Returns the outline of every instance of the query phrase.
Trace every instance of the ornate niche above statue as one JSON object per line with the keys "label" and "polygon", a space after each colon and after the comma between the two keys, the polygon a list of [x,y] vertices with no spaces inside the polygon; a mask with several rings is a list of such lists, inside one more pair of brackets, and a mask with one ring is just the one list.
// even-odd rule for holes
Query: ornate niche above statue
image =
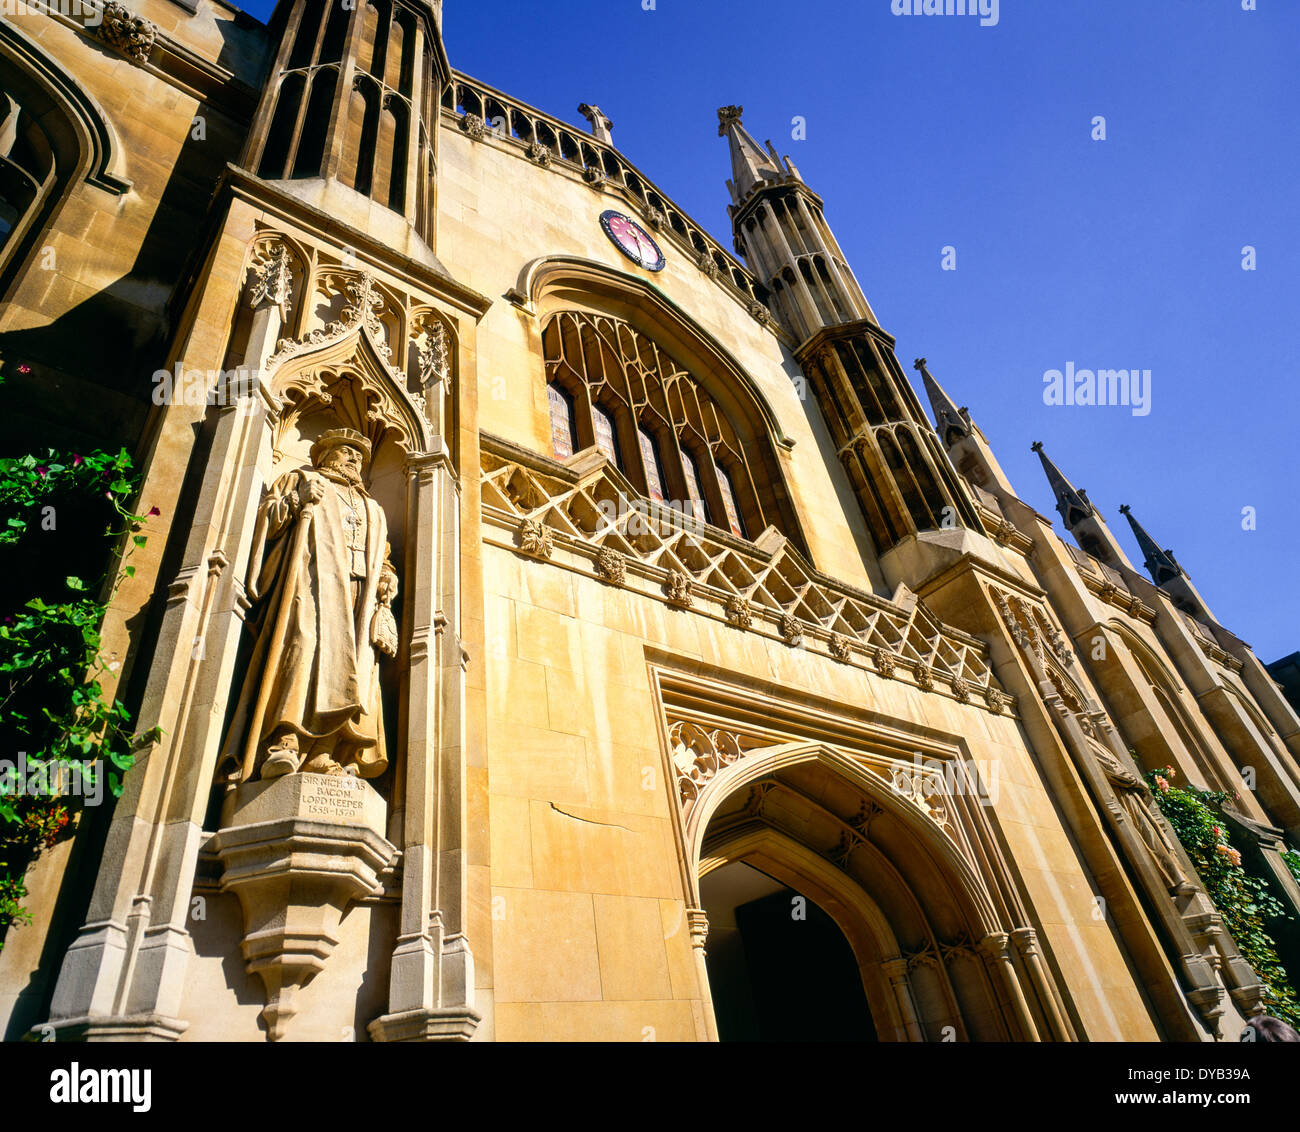
{"label": "ornate niche above statue", "polygon": [[[279,344],[265,366],[273,407],[267,418],[263,490],[256,507],[244,584],[246,641],[229,697],[233,705],[217,775],[226,792],[215,848],[223,864],[222,888],[239,896],[244,913],[247,969],[263,978],[268,998],[263,1014],[272,1041],[284,1037],[301,989],[322,967],[338,939],[343,911],[350,902],[381,894],[380,874],[396,860],[398,850],[388,841],[388,805],[376,787],[403,749],[397,704],[411,678],[400,671],[409,663],[406,642],[413,630],[401,613],[404,592],[428,585],[424,570],[409,565],[435,553],[436,546],[412,546],[406,524],[430,473],[419,471],[438,446],[426,391],[437,392],[435,416],[450,394],[450,343],[446,329],[432,310],[404,306],[367,275],[329,270],[315,281],[309,302],[317,327]],[[399,356],[419,366],[414,379],[393,364],[394,342],[406,343]]]}

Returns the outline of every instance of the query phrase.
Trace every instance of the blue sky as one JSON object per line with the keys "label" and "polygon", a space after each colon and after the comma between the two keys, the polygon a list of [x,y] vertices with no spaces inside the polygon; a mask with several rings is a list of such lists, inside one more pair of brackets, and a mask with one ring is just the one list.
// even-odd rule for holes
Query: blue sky
{"label": "blue sky", "polygon": [[[749,130],[791,156],[826,204],[827,217],[906,368],[921,353],[959,404],[969,405],[1021,496],[1054,518],[1053,500],[1029,444],[1036,439],[1100,508],[1132,558],[1140,555],[1118,507],[1125,502],[1162,545],[1171,547],[1216,615],[1268,661],[1300,648],[1295,432],[1299,423],[1296,360],[1300,355],[1300,59],[1300,1],[1258,0],[1258,11],[1242,11],[1241,0],[1002,0],[993,28],[972,17],[894,16],[890,0],[653,0],[568,0],[522,3],[445,0],[444,33],[453,66],[577,125],[579,101],[596,102],[612,119],[619,149],[728,247],[726,144],[717,137],[715,109],[739,102]],[[1136,417],[1128,407],[1045,406],[1042,375],[1072,362],[1079,368],[1150,369],[1151,412]],[[941,271],[941,248],[955,246],[957,271]],[[1241,270],[1245,245],[1257,248],[1257,271]],[[791,139],[793,117],[806,118],[807,139]],[[1106,117],[1107,141],[1090,137],[1097,115]],[[1256,530],[1242,530],[1245,507],[1254,507]]]}

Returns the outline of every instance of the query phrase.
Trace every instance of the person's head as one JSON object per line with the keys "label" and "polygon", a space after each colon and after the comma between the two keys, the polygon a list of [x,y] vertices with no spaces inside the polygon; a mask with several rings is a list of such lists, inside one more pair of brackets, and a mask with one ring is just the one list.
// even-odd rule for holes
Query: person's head
{"label": "person's head", "polygon": [[1244,1042],[1256,1041],[1261,1042],[1300,1042],[1300,1033],[1280,1019],[1266,1015],[1259,1015],[1249,1019],[1242,1033],[1240,1040]]}
{"label": "person's head", "polygon": [[314,465],[321,471],[338,477],[349,483],[360,486],[370,454],[370,442],[361,434],[349,429],[337,429],[324,432],[312,447],[311,456]]}
{"label": "person's head", "polygon": [[339,445],[329,450],[324,456],[320,465],[322,470],[336,472],[351,483],[358,484],[362,483],[362,469],[365,456],[359,448],[349,445]]}

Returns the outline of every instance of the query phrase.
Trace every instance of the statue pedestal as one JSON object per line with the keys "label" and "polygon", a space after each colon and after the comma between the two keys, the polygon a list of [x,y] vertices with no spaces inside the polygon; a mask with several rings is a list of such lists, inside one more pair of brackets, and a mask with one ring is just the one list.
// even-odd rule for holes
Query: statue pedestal
{"label": "statue pedestal", "polygon": [[223,864],[222,889],[237,894],[244,913],[245,933],[242,948],[249,972],[258,974],[265,986],[268,1002],[262,1013],[270,1041],[282,1040],[289,1020],[297,1013],[296,994],[322,967],[337,942],[341,914],[351,901],[383,892],[377,875],[394,862],[399,852],[384,836],[388,806],[366,782],[354,777],[296,773],[269,781],[243,784],[227,800],[214,847]]}

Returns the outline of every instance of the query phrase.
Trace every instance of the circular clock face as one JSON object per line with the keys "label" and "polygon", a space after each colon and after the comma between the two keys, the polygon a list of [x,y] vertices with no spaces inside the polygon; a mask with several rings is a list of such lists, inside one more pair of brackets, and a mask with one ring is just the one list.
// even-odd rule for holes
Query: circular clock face
{"label": "circular clock face", "polygon": [[607,210],[601,214],[600,219],[603,230],[624,255],[640,266],[652,272],[662,271],[666,264],[666,260],[656,241],[638,224],[626,215],[613,210]]}

